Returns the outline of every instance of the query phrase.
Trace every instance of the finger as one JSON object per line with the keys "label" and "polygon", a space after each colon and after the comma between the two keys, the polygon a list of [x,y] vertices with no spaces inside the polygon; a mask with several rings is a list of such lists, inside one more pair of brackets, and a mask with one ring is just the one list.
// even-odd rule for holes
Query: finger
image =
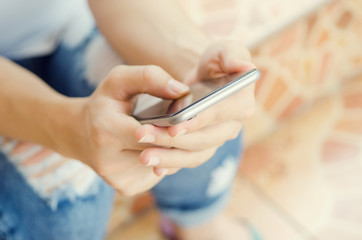
{"label": "finger", "polygon": [[188,92],[189,88],[185,85],[172,78],[171,76],[160,67],[151,65],[141,66],[131,66],[121,65],[114,68],[107,77],[105,81],[101,85],[101,89],[118,100],[123,101],[129,100],[135,95],[141,93],[147,93],[154,96],[162,98],[171,99],[177,98]]}
{"label": "finger", "polygon": [[228,73],[245,72],[250,70],[256,68],[255,65],[250,62],[251,56],[249,50],[245,47],[240,42],[231,40],[221,40],[218,44],[219,47],[215,49],[221,57],[220,58],[221,62],[220,65],[224,73]]}
{"label": "finger", "polygon": [[242,121],[249,117],[253,114],[254,110],[255,103],[254,92],[254,84],[244,89],[239,92],[216,104],[210,108],[199,114],[199,115],[192,119],[168,128],[168,132],[171,137],[177,136],[181,133],[191,133],[198,130],[210,125],[214,125],[228,120],[235,120]]}
{"label": "finger", "polygon": [[[242,127],[242,123],[239,121],[227,121],[214,125],[208,126],[195,132],[188,134],[180,135],[176,137],[171,137],[168,135],[167,130],[159,129],[162,131],[152,131],[147,130],[146,136],[151,136],[152,144],[165,148],[176,148],[184,150],[195,151],[201,151],[209,148],[221,146],[224,142],[231,139],[236,137],[240,131]],[[146,137],[142,140],[147,140],[148,137]]]}
{"label": "finger", "polygon": [[183,135],[176,138],[173,142],[173,147],[177,148],[184,149],[191,151],[199,151],[210,148],[215,147],[219,147],[223,145],[227,141],[236,137],[240,132],[242,127],[242,123],[238,121],[228,121],[224,122],[214,125],[208,126],[200,130],[193,133]]}
{"label": "finger", "polygon": [[149,166],[155,166],[159,169],[163,169],[163,171],[158,170],[154,172],[158,175],[161,174],[166,174],[168,173],[166,168],[192,168],[196,167],[200,165],[212,157],[215,152],[217,148],[216,147],[208,149],[201,151],[195,152],[178,149],[151,148],[146,149],[141,153],[140,157],[140,161],[142,165]]}
{"label": "finger", "polygon": [[237,41],[227,40],[220,40],[214,44],[207,50],[205,55],[202,58],[200,63],[199,76],[202,79],[214,78],[224,76],[227,74],[247,71],[256,67],[249,62],[251,57],[249,52],[241,43]]}
{"label": "finger", "polygon": [[250,62],[251,57],[249,51],[238,42],[234,41],[229,41],[229,43],[228,44],[224,44],[221,50],[221,62],[222,70],[226,73],[246,72],[256,68],[254,64]]}

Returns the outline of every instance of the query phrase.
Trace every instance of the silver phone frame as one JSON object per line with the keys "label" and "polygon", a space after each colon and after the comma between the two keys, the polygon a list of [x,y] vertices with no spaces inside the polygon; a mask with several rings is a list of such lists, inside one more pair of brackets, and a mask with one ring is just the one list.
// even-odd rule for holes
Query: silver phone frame
{"label": "silver phone frame", "polygon": [[158,116],[153,118],[143,119],[138,119],[141,124],[151,124],[162,127],[170,126],[175,125],[180,123],[191,119],[197,116],[201,112],[231,95],[235,93],[249,85],[255,82],[260,78],[261,74],[259,70],[255,68],[242,75],[234,80],[219,88],[215,90],[210,92],[209,94],[195,102],[191,104],[185,108],[175,113],[171,114]]}

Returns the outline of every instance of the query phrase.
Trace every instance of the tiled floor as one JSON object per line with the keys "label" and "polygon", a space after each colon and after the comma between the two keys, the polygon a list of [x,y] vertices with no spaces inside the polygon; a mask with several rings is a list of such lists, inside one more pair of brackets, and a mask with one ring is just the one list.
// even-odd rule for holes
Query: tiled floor
{"label": "tiled floor", "polygon": [[[362,45],[362,0],[340,0],[333,1],[310,16],[303,18],[290,27],[269,39],[253,51],[255,64],[261,68],[264,76],[258,84],[256,92],[258,104],[256,114],[246,125],[246,135],[247,147],[239,174],[235,181],[235,190],[229,209],[230,213],[247,220],[256,227],[265,239],[272,240],[316,239],[325,240],[362,240]],[[158,217],[149,194],[145,194],[141,198],[133,199],[118,197],[107,240],[131,239],[163,239],[158,230]],[[243,30],[237,22],[241,19],[230,19],[231,14],[243,1],[228,0],[219,5],[221,0],[205,0],[189,1],[190,12],[194,14],[194,18],[209,31],[221,35],[239,36]],[[221,25],[213,25],[217,21]]]}

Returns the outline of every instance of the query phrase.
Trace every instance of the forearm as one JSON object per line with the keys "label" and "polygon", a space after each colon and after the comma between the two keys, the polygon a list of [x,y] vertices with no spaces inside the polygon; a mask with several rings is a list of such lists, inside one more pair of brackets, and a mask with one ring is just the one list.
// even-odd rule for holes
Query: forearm
{"label": "forearm", "polygon": [[193,23],[176,1],[168,0],[149,0],[145,1],[135,0],[109,0],[105,1],[93,0],[89,0],[90,6],[94,14],[99,28],[119,55],[131,64],[155,64],[161,66],[178,79],[182,79],[198,62],[201,54],[210,42],[210,38]]}
{"label": "forearm", "polygon": [[17,65],[5,59],[0,57],[0,135],[4,135],[12,138],[19,139],[41,144],[51,148],[55,148],[56,131],[65,135],[65,129],[59,131],[61,127],[68,128],[69,119],[74,111],[74,106],[72,107],[69,99],[59,94],[53,90],[43,82],[38,77]]}

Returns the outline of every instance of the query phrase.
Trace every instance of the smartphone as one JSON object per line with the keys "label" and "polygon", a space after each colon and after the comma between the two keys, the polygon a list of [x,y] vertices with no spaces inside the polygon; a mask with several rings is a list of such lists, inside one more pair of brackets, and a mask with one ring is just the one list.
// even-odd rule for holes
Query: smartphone
{"label": "smartphone", "polygon": [[190,92],[182,97],[174,100],[167,100],[154,97],[147,94],[139,95],[133,115],[141,124],[152,124],[160,127],[175,125],[191,119],[195,117],[201,112],[235,93],[258,80],[261,74],[258,69],[253,69],[245,73],[238,73],[219,78],[198,82],[190,86]]}

